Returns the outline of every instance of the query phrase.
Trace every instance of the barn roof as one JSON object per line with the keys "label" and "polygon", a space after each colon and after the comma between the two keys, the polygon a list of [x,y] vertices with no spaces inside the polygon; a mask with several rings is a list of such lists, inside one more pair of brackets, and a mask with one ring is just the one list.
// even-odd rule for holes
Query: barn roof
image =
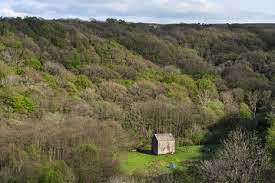
{"label": "barn roof", "polygon": [[170,133],[168,134],[154,134],[154,138],[155,136],[157,140],[160,141],[174,141],[175,140],[172,134]]}

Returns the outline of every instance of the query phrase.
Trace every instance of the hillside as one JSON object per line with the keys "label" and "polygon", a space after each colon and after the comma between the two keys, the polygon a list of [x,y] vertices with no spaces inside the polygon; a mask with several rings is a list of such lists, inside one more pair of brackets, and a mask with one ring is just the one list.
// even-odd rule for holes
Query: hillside
{"label": "hillside", "polygon": [[105,22],[72,20],[46,20],[33,17],[23,18],[0,18],[0,182],[98,182],[107,181],[110,177],[120,175],[120,154],[134,148],[148,146],[153,133],[174,133],[178,146],[193,145],[218,144],[232,129],[241,126],[251,130],[256,130],[274,157],[275,153],[275,126],[271,115],[275,100],[275,26],[271,24],[202,25],[191,24],[166,25],[129,23],[119,20],[109,19]]}

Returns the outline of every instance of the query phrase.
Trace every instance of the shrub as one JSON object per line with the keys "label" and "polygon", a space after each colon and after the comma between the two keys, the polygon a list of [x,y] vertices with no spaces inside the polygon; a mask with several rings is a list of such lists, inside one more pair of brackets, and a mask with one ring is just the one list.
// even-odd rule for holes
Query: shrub
{"label": "shrub", "polygon": [[30,112],[34,111],[35,105],[34,101],[30,98],[22,95],[16,95],[8,97],[8,104],[11,108],[13,112]]}
{"label": "shrub", "polygon": [[198,95],[197,95],[199,103],[203,105],[206,105],[209,101],[214,100],[218,97],[218,92],[216,87],[214,83],[210,79],[206,78],[203,78],[198,80],[197,79],[196,83],[198,90]]}
{"label": "shrub", "polygon": [[116,68],[115,69],[122,77],[122,78],[126,79],[135,80],[137,77],[138,73],[136,69],[131,67],[122,65],[122,66],[120,65]]}
{"label": "shrub", "polygon": [[5,45],[1,42],[0,43],[0,51],[3,51],[5,49]]}
{"label": "shrub", "polygon": [[74,83],[78,89],[85,89],[91,86],[91,81],[84,75],[79,75],[79,77],[78,75],[74,81]]}
{"label": "shrub", "polygon": [[134,83],[134,81],[132,80],[126,80],[120,79],[122,80],[116,80],[115,82],[121,85],[128,87],[132,86]]}
{"label": "shrub", "polygon": [[178,101],[183,101],[187,99],[188,99],[188,94],[187,89],[182,86],[181,86],[177,84],[174,83],[167,86],[168,91],[167,92],[167,96],[177,100]]}
{"label": "shrub", "polygon": [[268,130],[267,142],[267,146],[272,158],[272,159],[275,164],[275,118],[274,118],[269,121],[271,121],[271,125],[269,129]]}
{"label": "shrub", "polygon": [[145,100],[155,98],[160,95],[165,95],[166,93],[165,87],[160,83],[155,81],[145,80],[141,80],[136,83],[129,89],[131,93],[131,94],[135,96],[136,100]]}
{"label": "shrub", "polygon": [[71,183],[75,182],[75,179],[73,174],[69,167],[68,167],[64,161],[56,161],[52,163],[44,165],[44,167],[42,167],[42,171],[38,181],[40,183]]}
{"label": "shrub", "polygon": [[79,96],[87,102],[91,104],[93,104],[95,100],[99,100],[102,99],[100,95],[96,93],[95,89],[87,88],[85,89],[81,91],[80,90]]}
{"label": "shrub", "polygon": [[2,41],[6,47],[18,49],[18,48],[22,48],[22,43],[18,37],[13,33],[11,32],[9,32],[2,37],[0,37],[0,41]]}
{"label": "shrub", "polygon": [[98,65],[95,65],[91,66],[86,66],[82,68],[81,69],[81,73],[85,75],[94,82],[97,82],[103,79],[109,80],[112,79],[119,79],[120,77],[120,75],[116,72],[112,70],[107,67]]}
{"label": "shrub", "polygon": [[56,78],[53,76],[49,74],[46,74],[43,76],[45,81],[49,84],[49,86],[53,88],[57,88],[58,87],[58,83]]}
{"label": "shrub", "polygon": [[200,144],[205,140],[208,133],[208,131],[206,130],[200,130],[202,129],[198,130],[192,134],[191,139],[194,145],[195,144]]}
{"label": "shrub", "polygon": [[12,71],[10,67],[6,64],[4,62],[0,61],[0,79],[12,73]]}
{"label": "shrub", "polygon": [[68,60],[69,58],[69,63],[67,65],[68,68],[73,69],[71,68],[78,69],[79,69],[81,65],[81,60],[80,53],[76,50],[72,50],[74,51],[71,51]]}
{"label": "shrub", "polygon": [[224,118],[225,113],[224,110],[224,105],[221,101],[217,100],[213,101],[210,101],[207,105],[208,108],[215,112],[216,115],[219,120],[222,120],[220,119]]}
{"label": "shrub", "polygon": [[98,151],[98,147],[94,144],[81,144],[80,147],[80,152],[84,153],[89,152],[96,153],[97,155]]}
{"label": "shrub", "polygon": [[163,79],[163,73],[157,70],[151,69],[149,69],[145,71],[138,77],[140,78],[150,80],[162,81]]}
{"label": "shrub", "polygon": [[64,85],[64,87],[69,94],[72,95],[76,94],[77,92],[77,88],[74,83],[70,82],[66,82]]}
{"label": "shrub", "polygon": [[241,119],[247,120],[251,120],[253,118],[253,114],[249,107],[246,103],[242,102],[240,105],[240,115]]}
{"label": "shrub", "polygon": [[35,57],[32,57],[26,61],[26,65],[33,68],[34,69],[38,70],[41,69],[42,65],[39,59]]}
{"label": "shrub", "polygon": [[26,148],[26,152],[27,152],[31,159],[35,160],[39,160],[41,157],[40,158],[41,154],[41,147],[39,145],[35,144],[32,144]]}
{"label": "shrub", "polygon": [[95,110],[99,118],[99,119],[104,120],[112,119],[115,120],[119,120],[123,119],[124,113],[123,115],[123,111],[120,106],[116,105],[116,104],[104,101],[99,101],[94,104],[95,106]]}
{"label": "shrub", "polygon": [[62,70],[61,72],[61,66],[56,63],[50,62],[46,62],[43,66],[43,71],[45,71],[49,73],[49,74],[56,75],[61,74]]}
{"label": "shrub", "polygon": [[103,82],[100,86],[99,91],[103,99],[109,101],[114,102],[118,104],[126,105],[129,104],[130,100],[130,99],[127,88],[124,86],[120,85],[116,83],[110,82]]}

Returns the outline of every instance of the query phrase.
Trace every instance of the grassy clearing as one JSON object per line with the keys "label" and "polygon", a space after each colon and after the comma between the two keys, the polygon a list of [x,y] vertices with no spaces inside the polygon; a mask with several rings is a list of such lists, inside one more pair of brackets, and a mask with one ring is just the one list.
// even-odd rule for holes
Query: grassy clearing
{"label": "grassy clearing", "polygon": [[[169,166],[170,163],[174,163],[177,165],[177,169],[185,169],[186,167],[183,162],[187,160],[190,160],[194,161],[199,160],[206,159],[210,157],[210,154],[205,153],[201,150],[206,146],[197,145],[193,145],[195,146],[189,146],[179,147],[176,149],[176,153],[172,155],[160,155],[158,156],[150,154],[146,154],[138,152],[130,152],[122,156],[121,165],[121,172],[126,175],[131,175],[138,174],[145,175],[153,171],[157,171],[159,173],[166,173],[170,171]],[[207,146],[213,149],[217,149],[217,145],[213,145],[211,146]]]}

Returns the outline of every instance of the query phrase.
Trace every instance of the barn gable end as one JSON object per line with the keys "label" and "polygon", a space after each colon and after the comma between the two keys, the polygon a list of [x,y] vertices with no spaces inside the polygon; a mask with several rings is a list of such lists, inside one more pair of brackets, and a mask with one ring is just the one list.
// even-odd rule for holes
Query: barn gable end
{"label": "barn gable end", "polygon": [[172,134],[154,134],[152,140],[152,153],[157,155],[162,154],[174,154],[175,152],[175,139]]}

